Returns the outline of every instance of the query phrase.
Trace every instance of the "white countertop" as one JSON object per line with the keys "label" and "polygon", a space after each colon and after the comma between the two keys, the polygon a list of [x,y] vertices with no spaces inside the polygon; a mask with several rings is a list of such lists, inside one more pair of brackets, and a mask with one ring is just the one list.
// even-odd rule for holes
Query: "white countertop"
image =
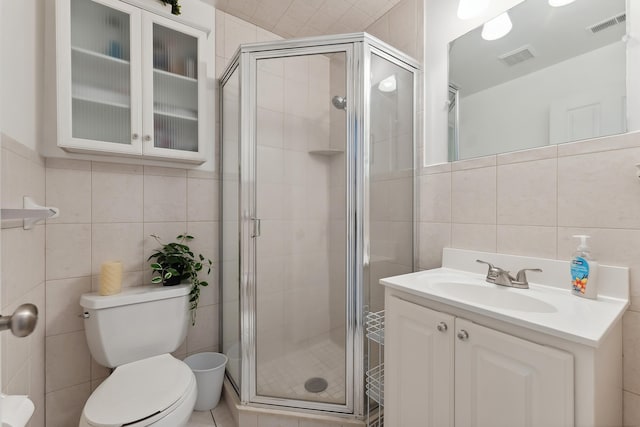
{"label": "white countertop", "polygon": [[[570,290],[569,263],[564,261],[445,249],[444,267],[382,279],[380,283],[384,286],[471,312],[592,347],[597,347],[609,331],[621,318],[629,304],[628,289],[628,268],[599,265],[599,294],[597,299],[591,300],[572,295]],[[486,267],[475,263],[475,259],[483,259],[503,268],[520,265],[516,268],[542,267],[546,274],[529,274],[529,289],[510,288],[485,282],[486,273],[480,274],[476,270],[486,271]],[[566,285],[562,286],[563,278],[562,267],[566,267]],[[446,264],[457,266],[452,269]],[[537,282],[545,279],[545,283]]]}

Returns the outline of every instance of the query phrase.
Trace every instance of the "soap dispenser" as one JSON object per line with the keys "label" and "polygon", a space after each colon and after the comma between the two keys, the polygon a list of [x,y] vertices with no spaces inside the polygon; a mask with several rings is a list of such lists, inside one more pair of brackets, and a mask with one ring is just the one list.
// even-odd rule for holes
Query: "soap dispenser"
{"label": "soap dispenser", "polygon": [[575,235],[572,237],[580,239],[580,243],[573,255],[570,264],[572,291],[574,295],[593,299],[597,298],[597,276],[598,264],[596,260],[592,257],[590,249],[587,243],[588,235]]}

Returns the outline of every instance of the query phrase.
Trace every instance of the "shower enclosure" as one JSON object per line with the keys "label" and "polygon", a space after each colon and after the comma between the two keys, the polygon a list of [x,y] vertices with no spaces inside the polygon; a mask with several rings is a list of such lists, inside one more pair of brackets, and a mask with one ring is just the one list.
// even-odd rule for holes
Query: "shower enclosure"
{"label": "shower enclosure", "polygon": [[227,376],[243,402],[364,416],[368,405],[364,365],[382,363],[375,354],[368,355],[364,327],[365,314],[384,310],[384,293],[378,282],[380,278],[414,271],[414,193],[417,63],[399,51],[364,33],[242,45],[220,81],[221,129],[221,268],[221,350],[228,355]]}

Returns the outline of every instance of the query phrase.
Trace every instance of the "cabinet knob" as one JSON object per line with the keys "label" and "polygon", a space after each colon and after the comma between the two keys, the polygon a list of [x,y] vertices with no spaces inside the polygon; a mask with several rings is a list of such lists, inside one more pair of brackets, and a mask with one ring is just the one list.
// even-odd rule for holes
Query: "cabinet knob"
{"label": "cabinet knob", "polygon": [[152,139],[150,135],[145,135],[144,137],[144,141],[151,141]]}
{"label": "cabinet knob", "polygon": [[457,338],[462,341],[464,341],[468,339],[469,338],[469,334],[466,330],[462,329],[457,333]]}
{"label": "cabinet knob", "polygon": [[448,326],[447,325],[445,322],[440,322],[437,326],[437,330],[440,332],[446,332],[448,330]]}
{"label": "cabinet knob", "polygon": [[132,139],[135,140],[137,140],[139,138],[139,134],[137,133],[133,133],[132,135]]}

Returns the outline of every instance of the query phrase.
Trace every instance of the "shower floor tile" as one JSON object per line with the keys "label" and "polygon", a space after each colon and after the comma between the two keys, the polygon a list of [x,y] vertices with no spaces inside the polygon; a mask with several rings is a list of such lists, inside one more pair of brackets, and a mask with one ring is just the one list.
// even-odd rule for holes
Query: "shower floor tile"
{"label": "shower floor tile", "polygon": [[[281,357],[259,364],[257,378],[257,392],[259,396],[280,397],[290,399],[336,403],[345,403],[345,353],[342,347],[327,339],[311,346]],[[305,389],[304,385],[307,380],[314,377],[319,377],[327,380],[328,386],[324,391],[317,393],[310,392]]]}

